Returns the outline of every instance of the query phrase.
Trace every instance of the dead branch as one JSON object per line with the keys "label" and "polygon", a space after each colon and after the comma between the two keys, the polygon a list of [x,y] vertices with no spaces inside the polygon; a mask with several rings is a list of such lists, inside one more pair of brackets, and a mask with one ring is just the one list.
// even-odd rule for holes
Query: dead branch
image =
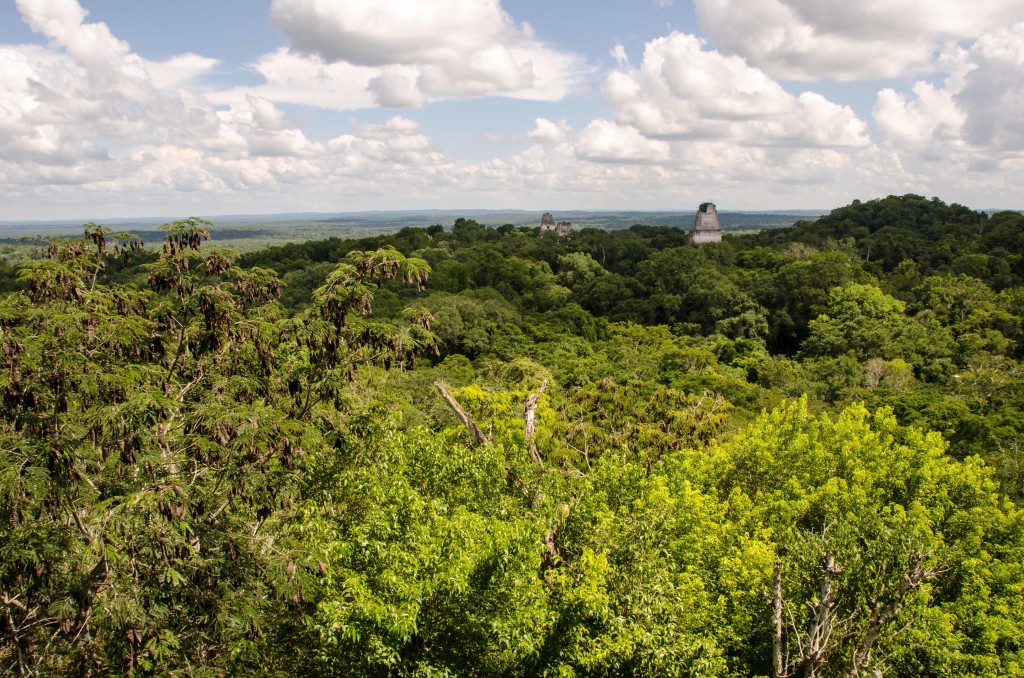
{"label": "dead branch", "polygon": [[477,426],[473,420],[472,416],[458,403],[444,384],[438,381],[433,383],[448,404],[460,418],[464,425],[478,443],[491,446],[492,442]]}
{"label": "dead branch", "polygon": [[531,459],[536,463],[543,463],[538,452],[535,439],[536,415],[536,408],[539,398],[544,392],[549,381],[545,377],[539,390],[534,393],[529,395],[526,401],[524,414],[525,422],[525,433],[530,449]]}

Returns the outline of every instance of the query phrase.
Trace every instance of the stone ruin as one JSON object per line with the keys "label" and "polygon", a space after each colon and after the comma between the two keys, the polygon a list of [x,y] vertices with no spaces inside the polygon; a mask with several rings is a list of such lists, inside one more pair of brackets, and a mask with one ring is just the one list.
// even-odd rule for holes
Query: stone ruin
{"label": "stone ruin", "polygon": [[715,204],[709,201],[701,204],[698,209],[693,227],[690,233],[690,243],[697,246],[709,243],[722,241],[722,234]]}
{"label": "stone ruin", "polygon": [[539,237],[543,237],[549,233],[559,236],[569,235],[571,231],[572,222],[564,221],[556,223],[551,213],[543,213],[540,225]]}

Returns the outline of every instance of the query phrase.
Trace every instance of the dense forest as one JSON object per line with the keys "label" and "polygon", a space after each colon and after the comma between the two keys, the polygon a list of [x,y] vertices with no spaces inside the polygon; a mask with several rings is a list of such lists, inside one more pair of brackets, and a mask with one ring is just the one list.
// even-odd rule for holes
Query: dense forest
{"label": "dense forest", "polygon": [[852,203],[814,221],[692,248],[683,229],[648,226],[539,238],[535,227],[488,228],[470,219],[358,240],[327,239],[239,254],[216,247],[217,229],[199,218],[168,223],[162,247],[89,223],[81,239],[49,239],[26,264],[0,264],[0,670],[18,675],[348,675],[967,676],[1024,674],[1024,214],[980,212],[908,194]]}

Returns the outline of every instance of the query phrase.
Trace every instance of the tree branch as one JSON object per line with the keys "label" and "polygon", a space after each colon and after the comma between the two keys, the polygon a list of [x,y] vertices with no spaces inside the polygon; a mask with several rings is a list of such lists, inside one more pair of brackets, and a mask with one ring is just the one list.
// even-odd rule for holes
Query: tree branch
{"label": "tree branch", "polygon": [[476,441],[481,444],[491,446],[492,442],[477,426],[472,417],[454,398],[447,387],[443,383],[438,381],[433,383],[448,404],[455,412]]}
{"label": "tree branch", "polygon": [[836,590],[835,585],[835,580],[843,569],[836,565],[834,555],[829,552],[825,552],[822,567],[824,578],[821,585],[821,594],[817,603],[813,605],[814,615],[807,633],[808,646],[804,652],[800,667],[800,675],[815,676],[824,662],[825,656],[832,647],[830,640],[832,633]]}
{"label": "tree branch", "polygon": [[897,589],[892,600],[884,606],[876,610],[870,619],[864,636],[860,644],[855,650],[852,660],[852,666],[847,674],[848,678],[857,678],[870,660],[872,648],[880,636],[884,628],[897,613],[907,593],[917,588],[923,583],[937,576],[941,571],[936,568],[924,569],[925,554],[918,553],[911,564],[909,571]]}
{"label": "tree branch", "polygon": [[549,381],[545,377],[539,390],[533,394],[529,395],[526,401],[524,414],[525,422],[525,433],[530,450],[531,458],[535,463],[543,464],[537,449],[535,438],[536,416],[536,407],[539,399],[544,392]]}

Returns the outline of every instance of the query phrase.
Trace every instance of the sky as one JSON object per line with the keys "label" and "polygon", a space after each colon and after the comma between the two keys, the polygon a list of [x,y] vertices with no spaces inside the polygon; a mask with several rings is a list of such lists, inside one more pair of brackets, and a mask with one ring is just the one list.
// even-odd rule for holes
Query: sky
{"label": "sky", "polygon": [[707,199],[726,210],[827,209],[860,200],[911,192],[979,208],[1024,208],[1024,0],[333,0],[0,0],[0,220],[59,219],[412,209],[691,210]]}

